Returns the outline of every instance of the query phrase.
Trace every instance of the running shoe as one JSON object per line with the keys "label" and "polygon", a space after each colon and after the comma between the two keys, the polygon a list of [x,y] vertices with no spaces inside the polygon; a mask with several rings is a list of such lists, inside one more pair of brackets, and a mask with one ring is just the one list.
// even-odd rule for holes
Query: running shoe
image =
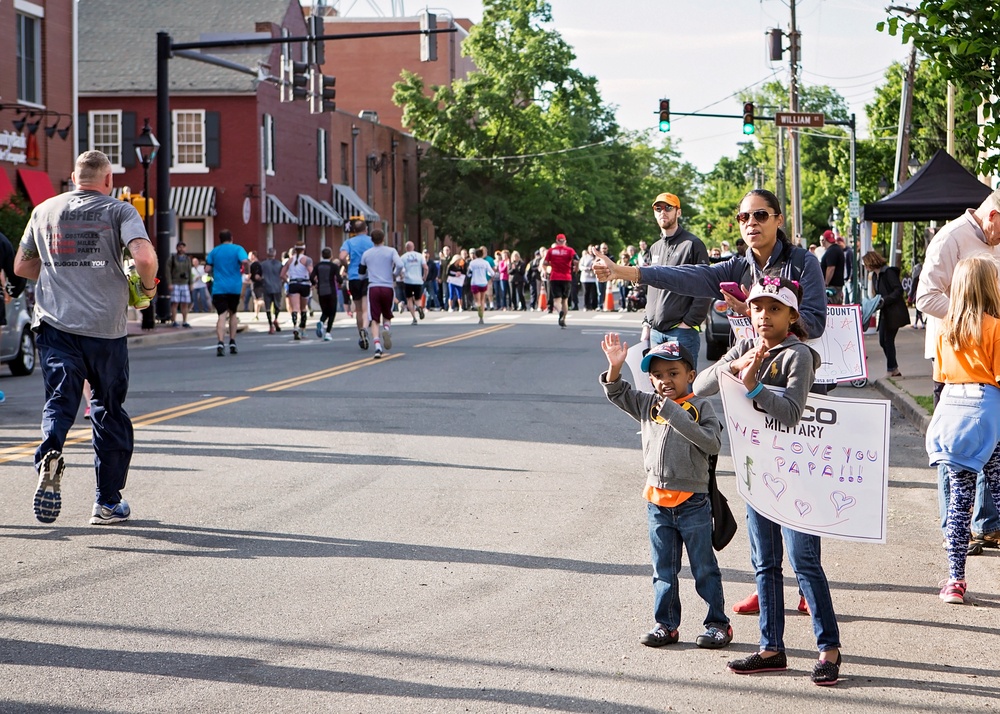
{"label": "running shoe", "polygon": [[5,395],[1,390],[0,392],[0,403],[3,403],[5,400]]}
{"label": "running shoe", "polygon": [[415,318],[413,319],[412,320],[411,325],[416,325],[418,324],[418,320]]}
{"label": "running shoe", "polygon": [[322,338],[324,334],[323,325],[322,321],[317,321],[315,330],[317,338]]}
{"label": "running shoe", "polygon": [[417,307],[418,311],[419,317],[421,320],[425,319],[425,311],[424,307],[420,306]]}
{"label": "running shoe", "polygon": [[43,523],[53,523],[57,518],[61,510],[61,479],[65,466],[63,456],[59,450],[51,450],[43,456],[38,470],[39,476],[38,486],[34,495],[34,501],[33,508],[36,519]]}
{"label": "running shoe", "polygon": [[486,323],[484,323],[484,318],[480,317],[478,323],[478,324],[482,325]]}
{"label": "running shoe", "polygon": [[374,359],[380,359],[383,355],[383,351],[381,345],[376,341],[374,349]]}
{"label": "running shoe", "polygon": [[95,525],[102,525],[123,522],[129,519],[131,514],[130,508],[126,501],[122,500],[119,504],[109,505],[99,503],[95,503],[93,509],[90,524]]}
{"label": "running shoe", "polygon": [[731,626],[727,623],[713,623],[708,625],[704,634],[700,635],[696,638],[696,645],[701,648],[712,649],[717,649],[725,647],[730,644],[733,638],[733,631]]}
{"label": "running shoe", "polygon": [[679,634],[677,630],[668,631],[664,626],[657,624],[652,630],[642,635],[640,639],[640,643],[648,647],[660,647],[677,643],[679,639]]}
{"label": "running shoe", "polygon": [[382,331],[381,337],[383,346],[386,351],[390,350],[392,347],[392,340],[390,330],[388,326],[384,325]]}
{"label": "running shoe", "polygon": [[965,604],[965,595],[967,587],[966,581],[948,580],[943,586],[939,594],[940,599],[944,602],[950,604]]}
{"label": "running shoe", "polygon": [[238,353],[236,343],[234,340],[230,340],[229,345],[229,352],[231,355],[235,355]]}
{"label": "running shoe", "polygon": [[566,327],[565,316],[565,312],[560,312],[559,315],[558,319],[558,323],[561,328],[565,328]]}
{"label": "running shoe", "polygon": [[358,343],[360,348],[363,350],[368,350],[369,346],[369,338],[368,333],[366,329],[362,328],[359,332],[359,339]]}
{"label": "running shoe", "polygon": [[333,339],[332,338],[329,333],[325,333],[323,337],[323,341],[330,341]]}
{"label": "running shoe", "polygon": [[281,330],[281,328],[277,321],[275,321],[274,324],[274,328],[275,332],[280,332]]}
{"label": "running shoe", "polygon": [[298,328],[294,328],[293,331],[293,339],[297,341],[301,340],[300,332],[299,332]]}
{"label": "running shoe", "polygon": [[217,345],[217,356],[221,357],[224,356],[225,352],[225,347],[223,342],[219,342]]}

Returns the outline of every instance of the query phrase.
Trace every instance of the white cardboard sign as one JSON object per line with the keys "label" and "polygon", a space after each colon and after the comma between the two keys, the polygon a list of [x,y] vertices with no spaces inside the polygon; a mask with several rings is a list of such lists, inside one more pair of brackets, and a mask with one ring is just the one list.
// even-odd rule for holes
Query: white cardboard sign
{"label": "white cardboard sign", "polygon": [[890,402],[883,400],[841,398],[809,394],[800,423],[789,429],[757,408],[753,400],[746,397],[744,384],[733,375],[721,372],[719,376],[723,406],[740,496],[758,513],[779,524],[804,533],[862,542],[886,543],[887,524]]}
{"label": "white cardboard sign", "polygon": [[[826,328],[822,337],[806,341],[821,356],[821,366],[816,372],[815,382],[825,384],[863,379],[868,378],[865,348],[861,323],[861,307],[857,305],[828,305]],[[729,322],[737,339],[757,337],[749,317],[730,315]]]}

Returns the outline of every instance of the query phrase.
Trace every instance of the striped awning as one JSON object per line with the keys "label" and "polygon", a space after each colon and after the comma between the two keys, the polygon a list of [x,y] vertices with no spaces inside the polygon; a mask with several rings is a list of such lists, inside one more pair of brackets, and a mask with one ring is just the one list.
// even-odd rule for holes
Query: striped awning
{"label": "striped awning", "polygon": [[299,220],[278,198],[271,194],[266,194],[266,209],[264,213],[264,224],[298,224]]}
{"label": "striped awning", "polygon": [[304,194],[298,194],[298,219],[300,225],[309,226],[340,226],[344,225],[344,220],[328,202],[321,201]]}
{"label": "striped awning", "polygon": [[[189,187],[170,187],[170,206],[178,218],[197,218],[217,215],[216,206],[216,191],[214,187],[193,186]],[[112,198],[121,199],[123,188],[114,187],[111,194]],[[133,197],[140,197],[140,192],[132,192]],[[154,201],[156,192],[152,192]]]}
{"label": "striped awning", "polygon": [[215,204],[216,198],[216,191],[215,187],[199,186],[182,187],[178,186],[170,188],[170,205],[178,218],[189,218],[215,216],[216,212]]}
{"label": "striped awning", "polygon": [[352,188],[346,185],[334,184],[334,206],[337,213],[344,217],[363,216],[367,222],[377,222],[381,220],[379,214],[372,209],[368,204],[364,202]]}

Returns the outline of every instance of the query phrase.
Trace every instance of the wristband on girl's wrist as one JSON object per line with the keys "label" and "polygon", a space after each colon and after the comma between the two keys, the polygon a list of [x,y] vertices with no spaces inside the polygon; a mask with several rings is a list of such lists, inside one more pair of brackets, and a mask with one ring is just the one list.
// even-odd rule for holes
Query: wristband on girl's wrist
{"label": "wristband on girl's wrist", "polygon": [[755,388],[750,391],[746,392],[746,397],[752,399],[754,398],[763,390],[764,386],[762,383],[758,382]]}

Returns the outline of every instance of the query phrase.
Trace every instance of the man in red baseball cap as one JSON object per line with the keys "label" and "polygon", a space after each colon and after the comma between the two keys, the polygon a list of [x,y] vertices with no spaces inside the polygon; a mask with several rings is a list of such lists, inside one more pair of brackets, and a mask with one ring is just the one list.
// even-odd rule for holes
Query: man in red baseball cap
{"label": "man in red baseball cap", "polygon": [[542,263],[543,270],[548,265],[551,269],[549,281],[550,289],[550,298],[554,307],[559,313],[558,323],[561,328],[566,328],[566,313],[572,285],[572,276],[578,262],[577,254],[574,249],[568,246],[566,235],[561,233],[556,236],[556,244],[547,251]]}

